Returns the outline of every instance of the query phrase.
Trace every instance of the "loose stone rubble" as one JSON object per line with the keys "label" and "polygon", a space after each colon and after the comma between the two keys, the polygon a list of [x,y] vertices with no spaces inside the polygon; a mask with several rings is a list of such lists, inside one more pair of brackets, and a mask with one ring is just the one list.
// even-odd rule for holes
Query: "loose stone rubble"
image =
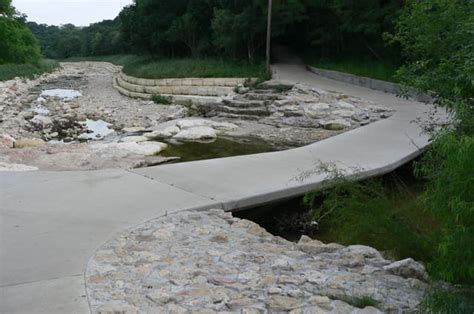
{"label": "loose stone rubble", "polygon": [[345,247],[337,244],[326,244],[303,236],[297,244],[269,234],[255,223],[235,218],[221,210],[212,210],[203,212],[181,212],[153,220],[115,237],[100,248],[88,263],[86,274],[86,288],[92,312],[161,313],[358,313],[404,312],[415,309],[428,287],[429,278],[423,266],[412,260],[395,262],[387,260],[375,249],[359,245]]}

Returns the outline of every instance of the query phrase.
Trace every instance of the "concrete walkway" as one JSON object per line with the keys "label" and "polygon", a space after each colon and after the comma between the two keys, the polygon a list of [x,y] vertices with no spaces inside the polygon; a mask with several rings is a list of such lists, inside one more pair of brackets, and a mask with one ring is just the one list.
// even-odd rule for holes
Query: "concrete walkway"
{"label": "concrete walkway", "polygon": [[324,175],[313,175],[302,180],[301,175],[316,168],[319,160],[334,163],[361,177],[386,173],[417,156],[428,144],[428,139],[412,121],[416,118],[428,118],[426,105],[400,99],[395,96],[318,77],[298,65],[274,65],[277,77],[365,98],[398,111],[393,117],[302,148],[280,152],[176,164],[130,171],[122,170],[109,170],[85,172],[54,172],[0,173],[0,313],[88,313],[89,309],[85,292],[83,274],[87,260],[99,246],[115,233],[142,222],[171,212],[190,209],[222,208],[232,210],[298,195],[318,187],[324,179]]}

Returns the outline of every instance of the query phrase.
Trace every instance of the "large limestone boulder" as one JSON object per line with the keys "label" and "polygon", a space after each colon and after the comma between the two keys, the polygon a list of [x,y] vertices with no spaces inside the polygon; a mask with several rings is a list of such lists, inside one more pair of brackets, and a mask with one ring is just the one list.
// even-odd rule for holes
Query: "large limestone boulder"
{"label": "large limestone boulder", "polygon": [[406,259],[394,262],[391,264],[384,267],[384,269],[390,273],[406,278],[414,278],[425,282],[429,280],[429,276],[425,268],[422,264],[415,261],[411,258]]}
{"label": "large limestone boulder", "polygon": [[0,148],[13,148],[14,146],[15,141],[16,141],[13,137],[8,134],[1,134],[0,137]]}
{"label": "large limestone boulder", "polygon": [[145,133],[143,136],[149,139],[149,140],[162,139],[170,138],[180,132],[180,130],[177,126],[171,125],[172,126],[167,126],[159,128],[149,133]]}
{"label": "large limestone boulder", "polygon": [[130,154],[150,156],[156,155],[162,151],[167,148],[167,144],[158,142],[143,142],[139,143],[135,142],[130,142],[128,143],[120,143],[96,144],[92,145],[92,148],[97,151],[101,151],[107,154],[114,154],[118,155],[123,154]]}
{"label": "large limestone boulder", "polygon": [[331,120],[324,123],[323,122],[323,126],[326,130],[337,131],[343,130],[347,128],[351,127],[351,123],[343,119],[334,119],[336,120]]}
{"label": "large limestone boulder", "polygon": [[119,142],[124,143],[136,143],[145,142],[149,140],[147,137],[143,136],[129,136],[121,138]]}
{"label": "large limestone boulder", "polygon": [[229,131],[234,130],[238,128],[238,126],[234,124],[225,122],[217,122],[212,120],[204,119],[182,119],[176,121],[176,126],[182,130],[185,129],[193,128],[198,127],[210,127],[217,130],[224,131]]}
{"label": "large limestone boulder", "polygon": [[180,140],[190,141],[197,140],[212,140],[217,138],[217,134],[215,130],[214,129],[210,127],[203,126],[201,127],[195,127],[187,129],[185,129],[181,131],[173,137],[173,139]]}

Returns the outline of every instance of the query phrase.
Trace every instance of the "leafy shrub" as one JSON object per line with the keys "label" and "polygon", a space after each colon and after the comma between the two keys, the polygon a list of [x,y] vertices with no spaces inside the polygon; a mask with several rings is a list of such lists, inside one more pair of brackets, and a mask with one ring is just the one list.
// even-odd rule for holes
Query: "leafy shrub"
{"label": "leafy shrub", "polygon": [[417,170],[418,174],[425,176],[428,180],[428,189],[424,196],[425,206],[444,221],[444,227],[442,231],[442,239],[438,247],[438,253],[431,267],[433,272],[438,278],[452,282],[474,284],[474,192],[474,137],[466,135],[458,136],[452,132],[448,132],[435,139],[432,148],[418,165]]}
{"label": "leafy shrub", "polygon": [[0,65],[0,81],[8,80],[12,79],[16,77],[27,78],[31,78],[35,76],[35,75],[39,75],[44,73],[51,72],[56,69],[59,65],[58,61],[43,59],[37,64],[33,64],[29,63],[25,64],[13,64],[11,63]]}
{"label": "leafy shrub", "polygon": [[40,50],[35,38],[26,25],[17,19],[3,16],[0,15],[0,64],[7,63],[32,63],[37,64],[40,59]]}
{"label": "leafy shrub", "polygon": [[153,95],[151,99],[154,103],[159,104],[167,105],[172,104],[173,100],[172,97],[168,96],[167,96],[156,94],[157,95]]}
{"label": "leafy shrub", "polygon": [[472,314],[474,311],[474,291],[456,291],[434,290],[427,295],[419,306],[418,310],[415,312],[422,314],[429,313],[438,314]]}
{"label": "leafy shrub", "polygon": [[434,141],[431,149],[417,168],[417,173],[428,179],[428,188],[424,196],[424,205],[443,220],[443,226],[436,256],[430,268],[434,276],[452,282],[474,284],[474,252],[472,248],[474,241],[474,161],[474,36],[473,28],[474,22],[474,6],[471,0],[421,0],[409,2],[397,23],[395,35],[388,37],[401,45],[403,53],[409,62],[399,70],[398,74],[403,83],[431,93],[437,104],[446,108],[453,114],[453,125],[448,129],[434,135]]}
{"label": "leafy shrub", "polygon": [[[303,202],[313,210],[313,217],[319,224],[323,237],[319,238],[327,243],[326,239],[347,245],[356,244],[365,244],[386,252],[395,258],[402,258],[411,257],[424,261],[430,261],[433,254],[433,231],[438,228],[437,221],[423,210],[417,202],[417,194],[409,190],[398,178],[392,177],[388,179],[377,178],[359,182],[351,182],[336,178],[336,183],[331,189],[306,194]],[[425,216],[424,220],[419,218]]]}

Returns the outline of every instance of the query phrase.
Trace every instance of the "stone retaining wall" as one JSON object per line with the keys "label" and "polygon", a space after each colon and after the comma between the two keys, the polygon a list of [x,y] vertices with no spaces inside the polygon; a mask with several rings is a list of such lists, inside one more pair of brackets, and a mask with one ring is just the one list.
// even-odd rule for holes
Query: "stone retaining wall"
{"label": "stone retaining wall", "polygon": [[149,99],[154,95],[158,94],[172,97],[176,100],[177,99],[189,100],[194,101],[196,98],[200,103],[204,100],[212,100],[208,97],[213,97],[214,102],[215,98],[225,96],[232,93],[234,88],[240,84],[242,84],[247,80],[244,78],[187,78],[165,79],[145,79],[133,77],[120,72],[114,79],[114,87],[121,93],[130,97]]}
{"label": "stone retaining wall", "polygon": [[[168,96],[173,98],[174,102],[179,103],[183,103],[190,102],[200,104],[205,104],[216,103],[221,101],[221,97],[211,96],[187,95],[179,95],[163,94],[164,96]],[[120,85],[118,77],[115,77],[113,83],[115,89],[121,94],[128,97],[149,100],[152,98],[153,94],[131,91],[125,88]]]}
{"label": "stone retaining wall", "polygon": [[396,94],[403,90],[407,90],[408,96],[418,101],[428,102],[432,99],[429,96],[416,90],[416,89],[408,87],[398,84],[394,83],[370,78],[336,71],[328,70],[313,67],[307,65],[307,69],[312,72],[323,77],[342,82],[363,87],[381,91],[389,93]]}

